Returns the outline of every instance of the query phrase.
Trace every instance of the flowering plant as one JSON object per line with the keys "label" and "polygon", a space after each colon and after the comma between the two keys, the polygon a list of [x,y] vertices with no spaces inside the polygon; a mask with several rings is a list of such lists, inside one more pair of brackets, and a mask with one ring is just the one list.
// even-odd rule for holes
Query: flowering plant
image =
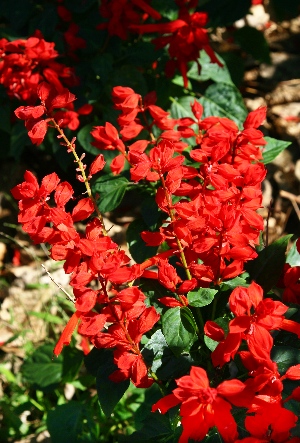
{"label": "flowering plant", "polygon": [[[93,144],[100,150],[118,151],[110,164],[112,181],[121,180],[127,187],[130,181],[121,173],[129,167],[130,180],[142,187],[146,204],[155,209],[150,217],[146,213],[132,236],[135,242],[139,242],[140,250],[128,248],[136,263],[110,238],[101,213],[101,179],[90,182],[105,166],[105,156],[100,152],[88,169],[76,152],[75,139],[69,142],[57,120],[55,110],[73,101],[76,97],[66,89],[60,92],[43,81],[38,87],[39,106],[20,106],[15,112],[17,117],[25,120],[32,141],[40,143],[52,125],[77,163],[78,179],[85,185],[88,196],[81,199],[68,211],[74,192],[69,182],[61,182],[56,173],[46,175],[40,186],[32,172],[26,171],[23,182],[12,189],[12,194],[19,202],[19,221],[35,243],[44,242],[50,244],[50,256],[55,260],[64,260],[64,271],[71,276],[70,282],[75,298],[75,310],[54,349],[55,356],[68,344],[77,325],[79,334],[95,347],[87,356],[87,367],[97,355],[114,360],[107,377],[117,386],[118,396],[127,389],[129,380],[137,387],[149,388],[154,382],[165,396],[153,405],[152,410],[164,413],[180,404],[179,416],[183,430],[178,442],[200,441],[215,427],[225,442],[245,441],[299,441],[291,434],[298,417],[284,405],[292,400],[299,400],[299,388],[293,386],[285,395],[283,380],[300,380],[300,364],[290,365],[282,375],[272,354],[281,340],[291,334],[300,338],[300,323],[285,317],[289,307],[278,299],[276,292],[266,293],[277,284],[278,276],[258,272],[261,258],[266,255],[265,267],[272,266],[268,257],[269,248],[274,248],[283,265],[287,237],[257,252],[264,223],[257,211],[262,201],[261,183],[265,176],[262,148],[267,144],[259,127],[265,119],[266,110],[261,108],[248,114],[240,130],[234,121],[224,117],[203,117],[203,107],[196,99],[191,102],[191,117],[173,118],[155,103],[155,93],[143,98],[129,87],[114,87],[113,94],[114,105],[121,113],[118,118],[119,131],[110,122],[92,129]],[[246,434],[238,432],[238,425],[232,411],[233,407],[244,409]],[[89,218],[84,234],[77,232],[75,223]],[[282,331],[275,341],[272,331]],[[48,202],[54,192],[54,206]],[[100,194],[97,199],[93,194],[92,189]],[[277,416],[284,417],[280,425]]]}
{"label": "flowering plant", "polygon": [[[10,191],[19,204],[19,222],[35,244],[47,243],[52,260],[64,262],[64,272],[70,276],[75,308],[53,351],[57,357],[69,343],[76,327],[82,339],[87,369],[96,375],[99,400],[103,411],[109,416],[131,382],[138,388],[147,388],[154,395],[142,428],[129,437],[130,441],[180,441],[214,441],[219,435],[225,443],[253,442],[300,443],[298,424],[300,364],[298,358],[300,338],[298,268],[285,264],[289,235],[268,246],[263,237],[264,221],[258,211],[262,204],[262,183],[266,174],[266,165],[286,146],[264,136],[260,128],[266,117],[266,109],[262,107],[248,114],[225,66],[210,48],[205,24],[208,16],[195,11],[198,1],[176,1],[180,16],[170,23],[146,24],[140,22],[149,18],[159,20],[161,16],[145,1],[124,2],[117,17],[115,2],[102,2],[101,11],[106,21],[97,27],[116,34],[115,19],[126,17],[126,28],[118,28],[118,38],[127,39],[127,32],[162,32],[155,42],[158,49],[168,45],[170,61],[182,74],[184,87],[188,86],[188,77],[196,75],[193,67],[188,75],[187,64],[194,60],[196,68],[208,66],[214,81],[216,69],[223,81],[211,85],[200,100],[193,94],[174,99],[170,111],[157,104],[159,97],[151,91],[144,96],[131,87],[117,85],[112,88],[112,100],[118,123],[106,121],[90,128],[88,150],[97,154],[90,164],[85,163],[85,155],[78,153],[76,138],[70,139],[63,128],[76,129],[79,125],[66,113],[74,111],[75,95],[58,81],[49,81],[44,69],[35,90],[38,104],[31,102],[16,109],[15,116],[24,122],[31,141],[39,146],[51,131],[56,131],[57,137],[76,163],[76,176],[82,187],[82,194],[75,197],[73,187],[54,172],[45,176],[40,183],[31,171],[25,171],[23,182]],[[118,246],[110,237],[103,214],[118,207],[127,191],[133,189],[141,198],[140,217],[129,226],[127,234],[129,253]],[[211,108],[212,98],[221,89],[223,94]],[[93,111],[87,104],[77,113],[87,114]],[[67,20],[67,10],[61,8],[59,14]],[[84,231],[78,229],[77,222],[85,222]],[[233,99],[226,106],[226,93]],[[290,350],[283,359],[284,348]],[[300,250],[298,241],[293,252]]]}

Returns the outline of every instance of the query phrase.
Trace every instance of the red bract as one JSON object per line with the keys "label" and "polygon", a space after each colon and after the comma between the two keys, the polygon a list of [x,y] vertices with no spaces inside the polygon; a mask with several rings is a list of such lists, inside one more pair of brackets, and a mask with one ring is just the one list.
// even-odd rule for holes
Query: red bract
{"label": "red bract", "polygon": [[[288,440],[291,435],[291,430],[296,424],[298,418],[293,412],[284,408],[278,403],[273,401],[272,397],[264,396],[258,396],[248,411],[251,415],[248,415],[245,420],[245,426],[251,435],[257,439],[256,441],[261,442],[283,443],[294,440]],[[241,440],[243,443],[245,440]]]}
{"label": "red bract", "polygon": [[200,441],[204,438],[211,427],[216,426],[225,443],[234,441],[237,436],[237,426],[231,412],[231,403],[235,404],[235,397],[242,395],[245,385],[238,380],[225,381],[215,388],[210,387],[208,378],[204,369],[193,366],[189,375],[176,380],[177,388],[173,390],[173,393],[159,400],[152,408],[153,412],[158,410],[162,413],[166,413],[171,408],[180,404],[180,413],[182,420],[183,432],[178,443],[187,443],[189,439]]}
{"label": "red bract", "polygon": [[168,51],[171,58],[166,67],[166,72],[170,77],[174,75],[175,68],[179,69],[183,77],[184,83],[184,87],[188,86],[187,72],[188,68],[187,64],[191,61],[197,61],[199,57],[199,51],[203,49],[209,56],[212,62],[222,65],[210,47],[208,34],[205,28],[208,20],[207,14],[199,12],[190,13],[186,5],[182,5],[179,11],[178,19],[171,22],[154,24],[132,25],[129,27],[140,34],[149,33],[158,33],[164,35],[153,40],[157,49],[168,46]]}
{"label": "red bract", "polygon": [[[229,334],[220,343],[212,354],[212,358],[214,366],[222,366],[232,358],[234,357],[243,339],[246,340],[250,351],[254,358],[259,362],[264,362],[270,360],[270,352],[273,345],[273,339],[268,331],[279,329],[287,330],[296,334],[300,337],[300,325],[296,322],[284,319],[284,314],[289,308],[282,303],[268,298],[263,299],[263,291],[261,287],[254,282],[247,288],[241,287],[235,288],[231,294],[229,300],[229,306],[235,317],[229,324]],[[214,332],[206,330],[210,337],[214,339]]]}
{"label": "red bract", "polygon": [[63,90],[63,83],[69,86],[75,85],[77,81],[73,70],[60,63],[55,61],[59,54],[54,48],[55,44],[52,42],[46,42],[40,32],[36,31],[35,35],[27,39],[17,40],[10,42],[4,38],[0,40],[0,52],[2,60],[0,66],[0,83],[3,84],[9,96],[25,101],[28,103],[34,103],[37,95],[37,86],[41,81],[46,80],[51,83],[59,90]]}
{"label": "red bract", "polygon": [[277,285],[280,287],[284,288],[283,296],[283,300],[287,303],[291,303],[300,304],[300,267],[298,266],[291,267],[289,264],[285,264],[282,275],[280,281]]}
{"label": "red bract", "polygon": [[102,17],[108,20],[108,22],[102,23],[97,26],[97,29],[107,29],[110,35],[116,35],[125,41],[128,36],[128,30],[131,24],[137,23],[138,24],[147,19],[149,16],[157,20],[161,19],[161,15],[149,5],[149,0],[102,0],[100,8],[100,13]]}
{"label": "red bract", "polygon": [[[47,82],[43,82],[38,85],[36,93],[41,101],[41,105],[35,106],[21,106],[15,110],[15,115],[19,118],[25,121],[25,125],[28,131],[28,134],[33,144],[41,144],[45,138],[48,128],[48,123],[54,115],[52,110],[59,108],[73,108],[73,101],[77,98],[68,89],[63,88],[59,91]],[[55,115],[57,121],[61,120],[61,127],[67,126],[71,129],[76,129],[79,125],[78,116],[80,112],[80,108],[77,113],[73,111],[58,111]],[[91,112],[92,108],[85,106],[83,113]],[[44,114],[46,115],[47,119],[41,119]]]}

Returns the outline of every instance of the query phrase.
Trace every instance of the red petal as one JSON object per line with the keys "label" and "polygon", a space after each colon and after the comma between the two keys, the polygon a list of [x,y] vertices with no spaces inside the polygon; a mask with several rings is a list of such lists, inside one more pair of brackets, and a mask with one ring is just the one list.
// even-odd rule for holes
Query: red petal
{"label": "red petal", "polygon": [[90,167],[89,174],[92,175],[93,175],[100,171],[104,168],[106,161],[105,163],[104,156],[101,154],[99,154],[91,164]]}
{"label": "red petal", "polygon": [[300,364],[293,366],[289,368],[286,372],[285,377],[289,379],[294,380],[300,379]]}
{"label": "red petal", "polygon": [[77,325],[78,321],[80,317],[80,313],[76,311],[69,320],[60,337],[55,347],[53,353],[57,356],[61,353],[64,345],[69,345],[71,340],[72,335]]}
{"label": "red petal", "polygon": [[256,110],[249,113],[243,125],[245,129],[252,128],[256,128],[260,126],[262,124],[266,117],[266,112],[267,108],[265,107],[261,107]]}
{"label": "red petal", "polygon": [[46,121],[45,120],[41,120],[32,125],[31,127],[31,124],[26,125],[27,129],[31,128],[28,132],[28,136],[29,136],[33,144],[37,144],[38,145],[42,143],[47,132],[48,126]]}
{"label": "red petal", "polygon": [[93,213],[95,209],[92,200],[88,197],[79,201],[77,205],[74,208],[72,212],[72,218],[74,222],[86,219],[87,218]]}
{"label": "red petal", "polygon": [[74,192],[72,187],[67,181],[61,183],[57,186],[54,197],[57,206],[62,207],[64,207],[67,202],[71,199]]}
{"label": "red petal", "polygon": [[157,402],[152,406],[152,412],[158,411],[164,414],[171,408],[179,404],[180,404],[180,400],[172,393],[164,397]]}
{"label": "red petal", "polygon": [[45,110],[44,106],[39,105],[41,106],[34,106],[36,107],[28,106],[22,106],[17,108],[14,112],[16,116],[20,119],[24,120],[31,119],[35,119],[43,115],[45,111]]}

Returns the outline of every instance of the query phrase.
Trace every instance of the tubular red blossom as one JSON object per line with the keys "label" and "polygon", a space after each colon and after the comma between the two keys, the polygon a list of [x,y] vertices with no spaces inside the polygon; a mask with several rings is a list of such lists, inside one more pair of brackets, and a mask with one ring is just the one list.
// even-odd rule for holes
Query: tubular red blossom
{"label": "tubular red blossom", "polygon": [[236,395],[241,395],[245,388],[244,384],[238,380],[232,380],[223,382],[216,388],[211,388],[205,370],[201,368],[192,366],[189,376],[182,377],[176,381],[178,387],[172,391],[173,393],[159,400],[152,408],[153,413],[158,410],[162,413],[166,413],[171,408],[180,404],[180,413],[182,420],[183,432],[178,443],[186,443],[190,438],[200,442],[204,438],[211,427],[216,426],[225,443],[233,441],[237,436],[237,426],[231,413],[231,402]]}
{"label": "tubular red blossom", "polygon": [[71,338],[77,325],[80,318],[80,314],[77,310],[72,316],[68,322],[61,335],[55,347],[53,353],[57,356],[61,353],[64,345],[69,345],[71,340]]}
{"label": "tubular red blossom", "polygon": [[[171,59],[167,68],[167,76],[169,70],[173,71],[176,66],[179,69],[182,75],[184,82],[184,87],[188,87],[187,68],[187,63],[191,61],[197,61],[199,56],[199,52],[202,48],[208,54],[212,62],[222,65],[214,53],[209,44],[209,40],[207,32],[204,27],[207,23],[208,18],[206,13],[196,12],[190,13],[187,5],[182,5],[179,11],[179,18],[170,22],[153,24],[131,25],[130,29],[140,34],[149,33],[155,33],[162,34],[164,37],[159,37],[153,40],[157,49],[164,47],[168,45],[168,51]],[[170,69],[171,63],[173,68]]]}

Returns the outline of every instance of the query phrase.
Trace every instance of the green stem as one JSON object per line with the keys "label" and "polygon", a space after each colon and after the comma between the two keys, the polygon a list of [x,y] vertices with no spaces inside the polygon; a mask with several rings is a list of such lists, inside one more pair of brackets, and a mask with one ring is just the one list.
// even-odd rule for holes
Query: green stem
{"label": "green stem", "polygon": [[[188,268],[187,262],[185,257],[184,250],[181,243],[179,238],[176,235],[174,231],[173,232],[179,250],[181,261],[188,279],[188,280],[192,280],[192,276]],[[175,214],[173,209],[172,208],[172,204],[171,197],[166,187],[164,177],[162,173],[160,175],[162,185],[164,190],[167,203],[169,211],[169,213],[172,223],[176,222],[175,221]]]}
{"label": "green stem", "polygon": [[202,315],[201,310],[198,306],[196,309],[195,307],[195,311],[196,313],[197,319],[199,322],[199,332],[202,331],[204,331],[204,321]]}
{"label": "green stem", "polygon": [[212,313],[211,320],[214,320],[215,318],[216,312],[217,302],[217,298],[218,294],[216,294],[216,296],[214,298],[212,308]]}

